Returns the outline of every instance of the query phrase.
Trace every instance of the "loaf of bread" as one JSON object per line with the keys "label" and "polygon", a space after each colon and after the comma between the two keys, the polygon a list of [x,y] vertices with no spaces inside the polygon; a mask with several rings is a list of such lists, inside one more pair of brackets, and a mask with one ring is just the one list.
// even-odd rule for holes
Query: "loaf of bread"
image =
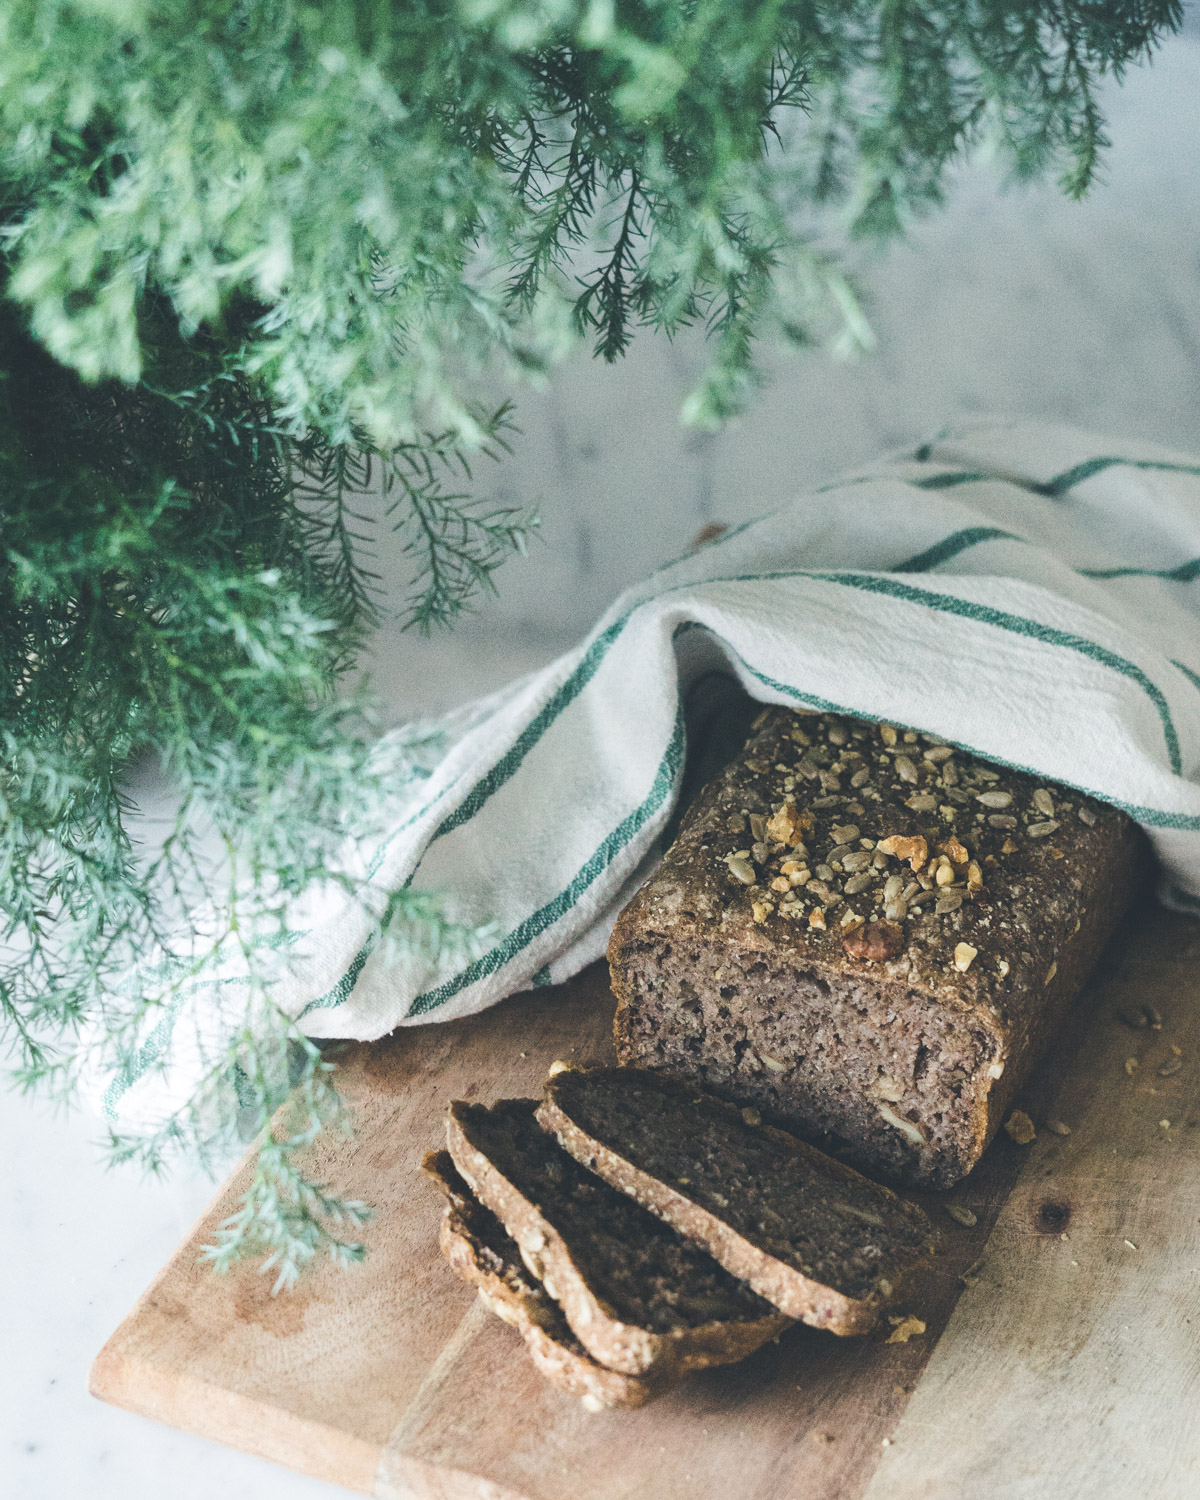
{"label": "loaf of bread", "polygon": [[588,1410],[637,1407],[670,1387],[670,1380],[655,1380],[611,1370],[592,1359],[571,1331],[560,1308],[522,1262],[518,1246],[494,1214],[476,1199],[454,1166],[448,1151],[429,1152],[423,1168],[445,1196],[446,1203],[438,1239],[443,1253],[456,1275],[476,1288],[486,1307],[519,1332],[535,1367],[553,1384],[580,1400]]}
{"label": "loaf of bread", "polygon": [[757,1109],[740,1109],[663,1075],[635,1068],[586,1069],[564,1069],[550,1079],[536,1118],[572,1156],[692,1240],[704,1245],[715,1259],[788,1316],[838,1334],[866,1333],[933,1248],[934,1232],[922,1210],[786,1132],[763,1124]]}
{"label": "loaf of bread", "polygon": [[722,1267],[699,1245],[687,1240],[634,1201],[578,1164],[535,1121],[536,1100],[514,1099],[486,1106],[452,1102],[447,1123],[447,1145],[454,1164],[475,1197],[494,1213],[516,1245],[524,1263],[559,1306],[571,1330],[593,1360],[611,1370],[657,1382],[677,1379],[690,1370],[738,1361],[785,1328],[790,1321]]}
{"label": "loaf of bread", "polygon": [[620,915],[609,948],[619,1061],[693,1080],[774,1120],[835,1141],[845,1158],[897,1180],[946,1188],[975,1164],[1150,867],[1147,841],[1127,815],[1078,793],[981,760],[933,737],[843,717],[769,709],[760,715],[743,750],[697,798],[659,870]]}

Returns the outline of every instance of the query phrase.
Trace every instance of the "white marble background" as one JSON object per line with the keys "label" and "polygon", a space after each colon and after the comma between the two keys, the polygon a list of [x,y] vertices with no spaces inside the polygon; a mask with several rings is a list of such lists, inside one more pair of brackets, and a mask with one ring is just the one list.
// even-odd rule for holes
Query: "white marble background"
{"label": "white marble background", "polygon": [[[736,522],[799,489],[970,413],[1030,413],[1200,451],[1200,41],[1185,35],[1108,100],[1114,145],[1101,187],[1080,207],[1045,190],[1003,193],[987,166],[965,171],[949,208],[870,270],[879,353],[851,366],[819,358],[773,363],[771,383],[742,423],[715,437],[681,430],[676,413],[698,359],[694,344],[641,340],[622,368],[578,358],[545,390],[520,400],[522,434],[512,458],[483,480],[494,496],[542,508],[544,541],[501,573],[501,595],[453,635],[424,641],[382,630],[370,666],[391,717],[445,706],[549,658],[583,630],[619,588],[674,552],[707,520]],[[100,1346],[203,1207],[212,1185],[185,1172],[164,1185],[98,1166],[93,1119],[52,1117],[44,1108],[0,1089],[0,1135],[7,1143],[0,1172],[0,1500],[211,1500],[288,1500],[346,1493],[101,1405],[85,1394],[86,1369]],[[402,570],[390,555],[384,570],[395,584]]]}

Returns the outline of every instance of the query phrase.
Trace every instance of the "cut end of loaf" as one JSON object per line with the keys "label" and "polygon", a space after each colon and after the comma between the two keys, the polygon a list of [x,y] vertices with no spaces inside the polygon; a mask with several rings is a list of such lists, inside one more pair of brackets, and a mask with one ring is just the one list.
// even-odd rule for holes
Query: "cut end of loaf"
{"label": "cut end of loaf", "polygon": [[758,1107],[767,1117],[841,1144],[846,1159],[901,1182],[947,1187],[969,1172],[983,1149],[979,1119],[986,1115],[988,1093],[1002,1069],[995,1061],[1000,1045],[978,1014],[951,1008],[869,973],[831,980],[812,965],[795,966],[781,953],[777,958],[644,931],[621,946],[614,963],[621,976],[616,1046],[620,1063],[687,1078],[738,1104]]}

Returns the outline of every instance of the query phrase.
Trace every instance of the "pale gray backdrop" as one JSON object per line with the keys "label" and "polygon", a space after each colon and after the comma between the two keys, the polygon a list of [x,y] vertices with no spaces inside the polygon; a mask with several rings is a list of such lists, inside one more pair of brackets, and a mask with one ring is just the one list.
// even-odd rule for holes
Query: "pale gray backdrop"
{"label": "pale gray backdrop", "polygon": [[[1200,40],[1179,38],[1107,98],[1113,148],[1104,161],[1103,180],[1082,205],[1067,201],[1050,186],[1007,190],[998,169],[981,162],[959,172],[947,208],[865,270],[877,353],[848,364],[816,354],[768,360],[769,383],[745,418],[716,436],[685,430],[677,414],[700,358],[697,338],[640,337],[623,363],[607,367],[582,352],[557,372],[548,390],[518,392],[516,451],[498,468],[478,466],[478,489],[498,500],[541,507],[543,540],[498,573],[499,596],[449,637],[428,643],[385,629],[375,647],[373,673],[393,712],[439,706],[548,658],[584,631],[619,589],[674,553],[708,520],[737,522],[843,469],[930,434],[947,421],[969,414],[1031,414],[1200,451]],[[404,569],[383,538],[388,583],[399,588]]]}

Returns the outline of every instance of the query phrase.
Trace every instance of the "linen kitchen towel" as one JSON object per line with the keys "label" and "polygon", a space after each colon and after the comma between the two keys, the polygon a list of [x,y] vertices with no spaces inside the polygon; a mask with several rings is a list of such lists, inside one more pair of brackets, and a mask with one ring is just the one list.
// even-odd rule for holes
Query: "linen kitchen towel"
{"label": "linen kitchen towel", "polygon": [[[348,853],[345,873],[362,884],[360,895],[331,884],[296,902],[287,939],[270,957],[269,995],[312,1036],[373,1039],[399,1026],[462,1017],[519,990],[564,979],[601,954],[617,912],[653,867],[679,790],[689,738],[683,705],[693,683],[723,672],[764,702],[885,719],[1124,807],[1148,832],[1160,860],[1163,899],[1200,912],[1200,461],[1145,445],[1032,423],[993,423],[955,432],[794,500],[665,565],[617,599],[589,636],[563,658],[441,724],[441,752],[425,777],[400,785],[380,836]],[[124,1070],[96,1085],[105,1114],[124,1128],[154,1125],[191,1094],[244,1018],[245,962],[230,955],[200,974],[174,964],[139,976],[162,999]],[[469,951],[439,953],[380,941],[389,895],[405,887],[441,893],[449,920],[490,934]]]}

